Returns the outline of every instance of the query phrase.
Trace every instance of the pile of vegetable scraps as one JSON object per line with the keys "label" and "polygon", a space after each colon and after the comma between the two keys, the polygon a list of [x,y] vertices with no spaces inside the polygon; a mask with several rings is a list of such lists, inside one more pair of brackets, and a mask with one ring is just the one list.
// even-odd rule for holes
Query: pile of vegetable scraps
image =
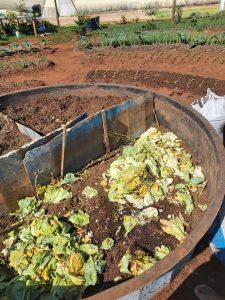
{"label": "pile of vegetable scraps", "polygon": [[[91,287],[100,285],[111,280],[118,282],[123,279],[141,274],[167,255],[184,240],[186,235],[191,229],[191,218],[196,210],[203,214],[207,208],[207,204],[197,200],[207,184],[200,166],[194,163],[191,155],[181,146],[181,142],[173,132],[163,132],[152,126],[133,144],[124,146],[120,154],[115,155],[112,160],[104,161],[80,174],[67,174],[64,179],[54,180],[50,185],[37,187],[36,196],[24,198],[18,201],[18,210],[13,214],[16,219],[16,229],[12,230],[4,241],[5,247],[2,252],[1,260],[0,293],[1,299],[65,299],[72,295],[73,299],[82,297]],[[144,242],[140,242],[139,232],[145,235]],[[60,213],[53,213],[50,208],[55,212],[60,211]],[[150,235],[145,233],[151,231]]]}

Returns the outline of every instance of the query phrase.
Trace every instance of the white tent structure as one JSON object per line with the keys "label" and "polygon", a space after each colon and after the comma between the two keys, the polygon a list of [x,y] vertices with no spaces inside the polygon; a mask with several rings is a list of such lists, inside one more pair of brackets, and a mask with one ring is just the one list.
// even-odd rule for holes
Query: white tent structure
{"label": "white tent structure", "polygon": [[[141,9],[147,4],[152,3],[156,3],[161,7],[171,7],[174,0],[56,0],[59,13],[60,16],[73,16],[76,12],[74,5],[76,5],[78,11],[84,11],[86,10],[90,12],[110,11],[123,10]],[[35,4],[41,4],[43,11],[43,17],[48,18],[53,18],[56,16],[54,0],[24,0],[25,5],[30,8]],[[217,3],[221,3],[220,9],[222,10],[224,7],[224,0],[176,0],[177,5],[200,5]],[[0,9],[11,10],[15,10],[15,6],[22,0],[0,0]]]}

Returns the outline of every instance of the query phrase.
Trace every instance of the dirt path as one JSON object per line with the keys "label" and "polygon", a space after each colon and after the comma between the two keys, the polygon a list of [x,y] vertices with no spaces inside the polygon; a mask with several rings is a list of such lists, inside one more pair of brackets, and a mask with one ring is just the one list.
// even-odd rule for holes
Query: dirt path
{"label": "dirt path", "polygon": [[[156,45],[139,47],[139,46],[127,48],[115,49],[105,48],[107,49],[97,48],[86,51],[82,51],[77,49],[75,41],[67,43],[61,44],[56,46],[56,52],[46,56],[56,64],[53,68],[49,68],[38,71],[14,74],[0,79],[0,93],[9,92],[10,90],[9,82],[13,82],[12,89],[15,89],[15,83],[19,84],[27,80],[39,80],[41,85],[45,84],[50,85],[74,82],[112,82],[134,85],[148,88],[189,104],[197,97],[206,94],[206,89],[210,86],[217,94],[225,95],[225,48],[216,46],[199,46],[193,49],[189,49],[188,45]],[[198,284],[208,283],[219,290],[225,298],[224,284],[225,272],[224,267],[213,257],[210,249],[206,248],[203,252],[202,248],[200,253],[189,263],[171,285],[164,290],[155,300],[173,299],[196,299],[193,293],[193,289]],[[25,84],[24,88],[32,87],[32,84]],[[39,84],[35,81],[35,86]]]}

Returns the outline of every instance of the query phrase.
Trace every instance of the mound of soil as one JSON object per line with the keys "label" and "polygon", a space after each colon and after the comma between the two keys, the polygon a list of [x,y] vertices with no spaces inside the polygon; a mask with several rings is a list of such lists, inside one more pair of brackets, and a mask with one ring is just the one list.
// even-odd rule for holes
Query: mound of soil
{"label": "mound of soil", "polygon": [[2,94],[12,92],[18,90],[20,90],[32,88],[43,86],[45,86],[45,83],[43,81],[37,80],[24,80],[26,81],[18,82],[9,82],[5,84],[0,84],[0,94]]}
{"label": "mound of soil", "polygon": [[63,124],[74,119],[78,116],[84,112],[86,112],[91,115],[105,108],[110,107],[123,102],[131,98],[128,96],[119,96],[115,95],[103,96],[84,96],[70,95],[61,97],[44,95],[43,93],[36,101],[30,101],[26,103],[13,105],[3,108],[3,112],[11,118],[17,121],[22,124],[27,126],[33,129],[42,134],[46,134],[58,128]]}
{"label": "mound of soil", "polygon": [[27,136],[23,135],[19,130],[17,126],[13,121],[8,118],[5,118],[0,112],[0,155],[3,155],[13,150],[17,149],[23,145],[29,142],[30,140]]}
{"label": "mound of soil", "polygon": [[[89,72],[86,77],[87,81],[92,82],[100,82],[124,84],[128,84],[140,87],[155,88],[166,88],[170,90],[174,90],[174,93],[169,94],[172,96],[177,92],[181,94],[184,92],[191,92],[196,95],[205,95],[208,87],[213,91],[219,95],[225,95],[225,81],[211,78],[206,78],[198,76],[192,75],[169,72],[160,72],[144,70],[125,70],[97,70]],[[194,100],[188,101],[188,99],[185,101],[190,104]]]}
{"label": "mound of soil", "polygon": [[42,70],[44,69],[53,67],[55,64],[55,63],[46,57],[39,57],[34,59],[28,60],[19,60],[10,62],[5,62],[0,64],[0,78],[5,78],[5,76],[6,76],[22,72]]}

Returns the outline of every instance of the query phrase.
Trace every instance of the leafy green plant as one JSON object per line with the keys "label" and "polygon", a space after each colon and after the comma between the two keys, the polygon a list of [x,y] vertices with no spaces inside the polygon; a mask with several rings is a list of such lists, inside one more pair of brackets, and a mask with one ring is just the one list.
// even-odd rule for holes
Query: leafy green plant
{"label": "leafy green plant", "polygon": [[87,25],[89,21],[88,17],[84,14],[80,14],[79,16],[78,14],[78,20],[76,21],[75,22],[77,26],[76,31],[80,36],[86,36],[87,30]]}
{"label": "leafy green plant", "polygon": [[28,13],[29,12],[28,8],[27,8],[25,3],[24,0],[20,0],[15,6],[15,10],[19,12],[20,14],[24,13]]}
{"label": "leafy green plant", "polygon": [[135,17],[133,21],[136,23],[139,23],[140,22],[140,18],[139,17]]}
{"label": "leafy green plant", "polygon": [[127,19],[125,15],[121,15],[121,21],[120,19],[121,24],[126,24],[127,23]]}
{"label": "leafy green plant", "polygon": [[143,25],[142,28],[142,29],[147,31],[150,30],[156,30],[157,28],[157,24],[156,26],[155,22],[148,21],[148,22]]}
{"label": "leafy green plant", "polygon": [[153,17],[156,16],[159,10],[159,8],[156,2],[155,6],[154,4],[149,4],[151,3],[147,4],[148,5],[144,6],[143,10],[144,10],[146,16],[148,16],[152,18],[152,22],[153,21]]}
{"label": "leafy green plant", "polygon": [[179,38],[181,43],[187,44],[188,43],[187,36],[185,32],[177,32],[177,34]]}

